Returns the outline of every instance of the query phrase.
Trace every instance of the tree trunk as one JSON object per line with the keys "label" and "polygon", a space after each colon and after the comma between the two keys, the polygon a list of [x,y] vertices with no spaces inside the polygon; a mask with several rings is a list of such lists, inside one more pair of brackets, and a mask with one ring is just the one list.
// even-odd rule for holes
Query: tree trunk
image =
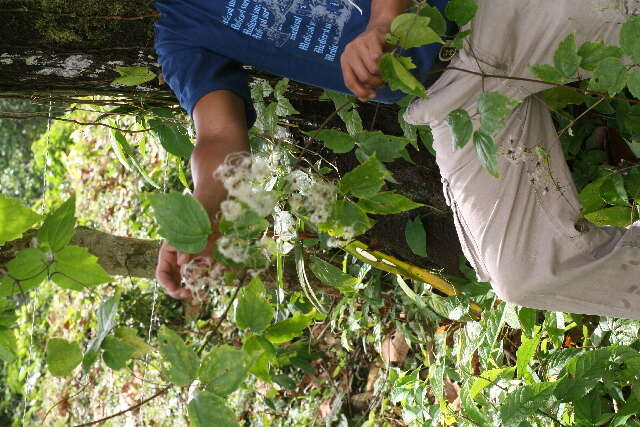
{"label": "tree trunk", "polygon": [[[108,0],[87,2],[83,0],[0,0],[0,83],[0,96],[30,99],[50,99],[72,102],[79,97],[97,95],[123,98],[146,108],[156,105],[176,106],[176,99],[160,77],[139,87],[121,87],[111,83],[119,76],[116,66],[137,66],[146,67],[161,76],[153,49],[153,24],[158,15],[151,0]],[[419,265],[441,266],[451,273],[458,272],[458,259],[461,253],[451,215],[424,208],[407,214],[384,217],[368,235],[368,242],[393,255]],[[412,154],[415,164],[399,161],[389,167],[400,184],[395,189],[417,201],[447,211],[440,184],[439,172],[433,158],[423,150]],[[125,264],[133,276],[151,277],[155,261],[151,247],[139,242],[118,240],[112,236],[94,234],[84,231],[87,244],[95,249],[101,260],[116,274],[126,273]],[[303,117],[299,124],[319,124],[335,110],[331,103],[317,101],[318,90],[299,84],[293,84],[291,98]],[[368,128],[378,129],[390,134],[402,134],[397,121],[397,108],[367,104],[359,107]],[[405,241],[404,228],[407,220],[420,214],[428,232],[428,258],[419,258],[410,251]],[[336,160],[341,171],[348,171],[356,165],[354,158],[346,156]],[[272,76],[253,70],[252,76],[274,80]],[[338,118],[327,126],[343,127]],[[115,246],[105,252],[99,248]]]}

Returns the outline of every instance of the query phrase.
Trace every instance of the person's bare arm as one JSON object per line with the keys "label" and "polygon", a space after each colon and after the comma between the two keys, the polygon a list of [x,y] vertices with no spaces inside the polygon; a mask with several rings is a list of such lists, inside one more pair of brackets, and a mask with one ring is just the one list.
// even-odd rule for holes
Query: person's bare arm
{"label": "person's bare arm", "polygon": [[365,31],[347,45],[341,57],[341,63],[344,81],[346,85],[360,100],[365,101],[375,97],[375,89],[383,84],[379,71],[379,61],[385,50],[385,35],[389,32],[392,21],[409,7],[409,0],[372,0],[371,13],[369,23]]}
{"label": "person's bare arm", "polygon": [[[191,158],[191,165],[194,184],[194,195],[202,204],[215,225],[214,220],[221,202],[228,196],[221,181],[213,179],[213,174],[219,165],[223,163],[228,154],[248,150],[248,140],[246,118],[243,99],[229,91],[214,91],[201,98],[194,108],[193,115],[197,137],[197,143]],[[192,299],[189,291],[181,287],[180,266],[187,263],[195,256],[210,256],[216,237],[215,230],[202,254],[194,255],[186,254],[175,250],[165,240],[160,250],[156,275],[159,282],[173,298],[187,300]]]}

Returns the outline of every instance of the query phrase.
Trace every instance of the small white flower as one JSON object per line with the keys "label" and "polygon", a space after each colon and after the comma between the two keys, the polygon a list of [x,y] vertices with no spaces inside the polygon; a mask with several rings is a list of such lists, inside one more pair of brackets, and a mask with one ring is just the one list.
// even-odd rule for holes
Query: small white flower
{"label": "small white flower", "polygon": [[234,221],[238,219],[243,213],[243,209],[241,204],[233,200],[226,200],[221,203],[220,208],[222,214],[225,219],[229,221]]}
{"label": "small white flower", "polygon": [[249,243],[244,240],[227,236],[222,236],[217,242],[218,249],[223,256],[237,263],[243,263],[249,258]]}

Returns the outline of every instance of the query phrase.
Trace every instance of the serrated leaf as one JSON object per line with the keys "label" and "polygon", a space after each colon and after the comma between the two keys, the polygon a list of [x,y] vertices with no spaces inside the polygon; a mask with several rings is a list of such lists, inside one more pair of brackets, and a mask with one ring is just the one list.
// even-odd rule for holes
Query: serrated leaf
{"label": "serrated leaf", "polygon": [[453,137],[453,146],[454,150],[462,148],[471,140],[473,132],[473,124],[470,116],[466,110],[458,109],[448,114],[447,123],[451,130]]}
{"label": "serrated leaf", "polygon": [[82,362],[83,371],[87,373],[96,360],[102,343],[111,330],[113,329],[120,301],[120,294],[118,291],[113,297],[109,298],[101,304],[97,312],[97,320],[98,326],[95,337],[90,341]]}
{"label": "serrated leaf", "polygon": [[623,227],[629,226],[633,221],[633,211],[631,207],[616,206],[607,208],[586,214],[583,216],[593,224],[602,226],[607,225]]}
{"label": "serrated leaf", "polygon": [[0,359],[8,363],[14,361],[17,355],[17,344],[16,339],[14,333],[12,329],[4,328],[0,328]]}
{"label": "serrated leaf", "polygon": [[212,230],[209,218],[205,210],[198,200],[191,196],[174,192],[167,194],[152,194],[149,198],[160,228],[159,234],[168,240],[169,244],[180,251],[188,253],[199,253],[204,249]]}
{"label": "serrated leaf", "polygon": [[0,194],[0,245],[13,240],[20,238],[24,232],[28,230],[41,219],[41,216],[30,209],[25,207],[17,200]]}
{"label": "serrated leaf", "polygon": [[407,156],[406,147],[411,141],[407,138],[387,135],[379,131],[374,132],[360,132],[354,136],[358,145],[366,154],[371,155],[375,154],[378,160],[385,163],[390,162],[398,158]]}
{"label": "serrated leaf", "polygon": [[37,237],[40,245],[44,244],[50,248],[53,252],[58,252],[70,242],[73,236],[76,222],[75,215],[75,204],[76,200],[75,196],[71,196],[68,200],[57,209],[46,217],[42,226],[38,232]]}
{"label": "serrated leaf", "polygon": [[180,387],[190,385],[197,376],[200,363],[198,358],[192,348],[187,346],[179,335],[166,326],[162,326],[158,334],[158,347],[163,359],[170,366],[162,371],[172,383]]}
{"label": "serrated leaf", "polygon": [[141,85],[154,79],[158,76],[146,67],[125,67],[119,66],[115,70],[121,75],[112,82],[114,84],[126,86],[136,86]]}
{"label": "serrated leaf", "polygon": [[335,130],[326,129],[326,130],[308,132],[304,133],[309,136],[322,141],[327,148],[337,154],[347,153],[353,150],[355,143],[355,139],[350,135],[346,133]]}
{"label": "serrated leaf", "polygon": [[184,159],[189,159],[194,149],[194,145],[192,143],[187,131],[184,127],[166,123],[162,120],[158,119],[148,120],[148,124],[152,130],[157,136],[161,144],[166,151],[174,155]]}
{"label": "serrated leaf", "polygon": [[482,164],[491,175],[499,179],[499,173],[497,169],[497,145],[492,136],[481,131],[476,131],[474,134],[474,143],[478,157]]}
{"label": "serrated leaf", "polygon": [[424,86],[416,78],[410,71],[417,68],[410,57],[402,57],[392,53],[386,53],[381,59],[379,63],[379,68],[383,79],[387,82],[390,89],[395,90],[399,90],[407,94],[413,95],[421,98],[425,98],[426,94]]}
{"label": "serrated leaf", "polygon": [[222,397],[227,396],[238,388],[244,379],[247,373],[247,368],[245,362],[245,355],[243,351],[226,345],[221,345],[212,350],[208,355],[204,357],[198,375],[201,382],[210,392]]}
{"label": "serrated leaf", "polygon": [[496,92],[485,92],[479,97],[477,106],[481,121],[481,131],[490,135],[504,128],[506,119],[510,116],[516,106],[520,104],[520,100],[511,99],[500,93]]}
{"label": "serrated leaf", "polygon": [[503,368],[487,370],[481,373],[473,382],[469,390],[469,394],[472,399],[475,399],[478,394],[487,387],[492,384],[499,378],[511,379],[515,372],[515,367],[510,367],[508,368]]}
{"label": "serrated leaf", "polygon": [[126,362],[133,356],[136,351],[135,347],[122,340],[110,336],[105,338],[101,347],[103,351],[102,356],[105,363],[108,367],[114,370],[120,370],[126,368]]}
{"label": "serrated leaf", "polygon": [[540,337],[536,334],[531,339],[525,335],[522,335],[522,341],[516,353],[516,359],[517,377],[527,379],[527,383],[532,381],[532,377],[527,368],[531,363],[536,352],[536,350],[540,341]]}
{"label": "serrated leaf", "polygon": [[50,269],[50,277],[57,285],[65,289],[70,289],[79,291],[102,284],[107,283],[113,280],[100,265],[98,262],[98,258],[91,254],[86,248],[75,246],[66,246],[62,250],[55,254],[55,262]]}
{"label": "serrated leaf", "polygon": [[247,338],[243,346],[243,350],[246,354],[249,367],[249,372],[266,381],[272,381],[269,370],[271,363],[276,359],[276,351],[273,345],[266,339],[260,336],[255,335]]}
{"label": "serrated leaf", "polygon": [[636,68],[628,73],[627,78],[627,86],[632,95],[636,98],[640,100],[640,69]]}
{"label": "serrated leaf", "polygon": [[306,315],[296,311],[293,316],[287,319],[281,321],[269,327],[264,334],[264,337],[274,344],[280,344],[291,340],[301,335],[306,328],[311,325],[316,314],[313,311]]}
{"label": "serrated leaf", "polygon": [[408,245],[412,252],[417,255],[423,257],[427,257],[426,236],[426,232],[420,217],[418,216],[411,220],[408,221],[405,227],[405,238]]}
{"label": "serrated leaf", "polygon": [[536,383],[518,389],[511,393],[507,394],[500,407],[500,418],[505,426],[517,426],[523,421],[530,416],[538,413],[539,409],[546,407],[550,397],[552,396],[555,383]]}
{"label": "serrated leaf", "polygon": [[430,18],[429,26],[440,36],[446,35],[447,24],[445,19],[440,11],[437,7],[431,6],[425,4],[421,7],[419,11],[419,15]]}
{"label": "serrated leaf", "polygon": [[531,66],[532,71],[536,77],[545,82],[556,83],[565,83],[566,79],[564,75],[558,70],[554,67],[550,65],[546,64],[537,65]]}
{"label": "serrated leaf", "polygon": [[587,41],[579,48],[578,55],[582,58],[581,65],[582,68],[589,71],[594,71],[598,64],[603,60],[610,57],[615,58],[621,58],[623,54],[622,50],[616,46],[605,45],[603,41],[591,42],[593,41]]}
{"label": "serrated leaf", "polygon": [[322,226],[320,231],[328,232],[333,236],[340,237],[344,234],[345,230],[349,229],[348,235],[352,238],[364,233],[372,227],[374,223],[358,205],[348,200],[340,200],[335,203],[329,220]]}
{"label": "serrated leaf", "polygon": [[568,87],[556,87],[543,92],[545,102],[552,111],[562,110],[570,104],[580,105],[585,103],[586,99],[585,95]]}
{"label": "serrated leaf", "polygon": [[627,80],[627,73],[626,68],[620,59],[614,58],[606,58],[599,63],[595,69],[592,77],[589,83],[589,89],[598,92],[607,92],[610,96],[614,96],[625,88]]}
{"label": "serrated leaf", "polygon": [[367,213],[387,215],[400,213],[418,208],[424,206],[423,204],[417,203],[401,195],[394,192],[382,192],[368,198],[359,200],[358,205]]}
{"label": "serrated leaf", "polygon": [[226,405],[225,400],[218,396],[206,391],[201,391],[196,394],[195,398],[190,401],[188,405],[188,410],[189,418],[193,427],[238,427],[239,425],[236,421],[235,413]]}
{"label": "serrated leaf", "polygon": [[53,376],[62,377],[69,375],[82,361],[83,357],[81,349],[77,342],[69,342],[63,339],[57,338],[53,338],[48,341],[46,349],[46,362],[49,370]]}
{"label": "serrated leaf", "polygon": [[460,27],[464,26],[474,18],[479,8],[478,3],[474,0],[453,0],[448,2],[445,11],[448,18],[456,23]]}
{"label": "serrated leaf", "polygon": [[565,78],[570,79],[577,73],[581,62],[581,58],[578,54],[578,50],[576,42],[576,33],[574,31],[565,38],[560,44],[554,55],[554,63],[555,67]]}
{"label": "serrated leaf", "polygon": [[620,43],[623,50],[627,55],[631,56],[635,63],[640,63],[640,17],[636,16],[633,16],[628,18],[621,28],[620,39]]}
{"label": "serrated leaf", "polygon": [[[333,101],[335,108],[339,109],[338,114],[345,124],[346,127],[349,134],[354,135],[359,132],[363,131],[364,127],[356,106],[353,102],[353,97],[342,93],[328,90],[324,90],[323,96]],[[352,105],[344,107],[351,101]]]}
{"label": "serrated leaf", "polygon": [[359,279],[343,272],[342,270],[327,262],[312,255],[311,260],[310,268],[314,275],[322,282],[339,290],[344,294],[349,295],[354,293],[355,291],[353,287],[361,281]]}
{"label": "serrated leaf", "polygon": [[600,195],[606,202],[613,205],[630,206],[627,192],[625,188],[625,183],[624,178],[621,174],[617,173],[604,179],[601,184],[600,189]]}
{"label": "serrated leaf", "polygon": [[259,276],[255,276],[251,281],[249,285],[242,290],[238,300],[238,304],[236,308],[236,322],[238,326],[243,329],[250,329],[256,332],[262,332],[272,321],[274,312],[273,307],[266,299],[264,295],[265,289]]}
{"label": "serrated leaf", "polygon": [[[35,248],[27,248],[18,252],[15,257],[8,262],[6,266],[7,270],[13,279],[6,277],[2,280],[3,285],[0,289],[0,296],[7,296],[22,292],[25,292],[36,287],[46,279],[48,266],[47,262],[47,255],[39,249]],[[19,281],[19,286],[12,280],[15,279]]]}
{"label": "serrated leaf", "polygon": [[150,352],[153,351],[153,347],[146,343],[143,339],[138,336],[136,330],[132,328],[128,327],[120,327],[115,330],[114,334],[117,338],[135,348],[135,352],[131,356],[131,358],[141,358]]}
{"label": "serrated leaf", "polygon": [[345,194],[350,194],[356,197],[363,198],[371,197],[378,193],[384,184],[385,178],[390,174],[387,170],[377,158],[375,153],[364,163],[344,175],[340,182],[339,190]]}
{"label": "serrated leaf", "polygon": [[580,193],[580,199],[582,207],[582,211],[583,215],[589,213],[599,210],[605,207],[606,203],[601,196],[601,193],[600,189],[603,182],[606,178],[603,177],[587,185]]}
{"label": "serrated leaf", "polygon": [[405,13],[396,17],[391,24],[391,32],[397,39],[401,48],[406,49],[415,48],[430,44],[437,43],[443,44],[444,42],[433,29],[429,26],[431,18],[413,13]]}

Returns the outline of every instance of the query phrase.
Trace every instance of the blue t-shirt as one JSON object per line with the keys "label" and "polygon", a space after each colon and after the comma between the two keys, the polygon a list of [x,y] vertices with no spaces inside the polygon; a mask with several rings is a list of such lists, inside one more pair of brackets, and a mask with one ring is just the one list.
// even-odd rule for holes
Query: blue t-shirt
{"label": "blue t-shirt", "polygon": [[[201,97],[214,90],[230,90],[243,97],[249,126],[256,120],[250,94],[247,73],[241,65],[247,65],[306,84],[351,94],[344,83],[340,63],[340,57],[346,45],[365,30],[369,20],[371,0],[156,0],[156,6],[162,15],[156,25],[155,47],[159,57],[164,79],[175,92],[182,107],[191,114],[196,103]],[[423,73],[430,70],[438,55],[440,45],[434,44],[407,51],[417,66],[415,73]],[[395,102],[404,95],[400,92],[384,89],[377,91],[376,101],[388,103]],[[429,2],[443,11],[449,0],[436,0]]]}

